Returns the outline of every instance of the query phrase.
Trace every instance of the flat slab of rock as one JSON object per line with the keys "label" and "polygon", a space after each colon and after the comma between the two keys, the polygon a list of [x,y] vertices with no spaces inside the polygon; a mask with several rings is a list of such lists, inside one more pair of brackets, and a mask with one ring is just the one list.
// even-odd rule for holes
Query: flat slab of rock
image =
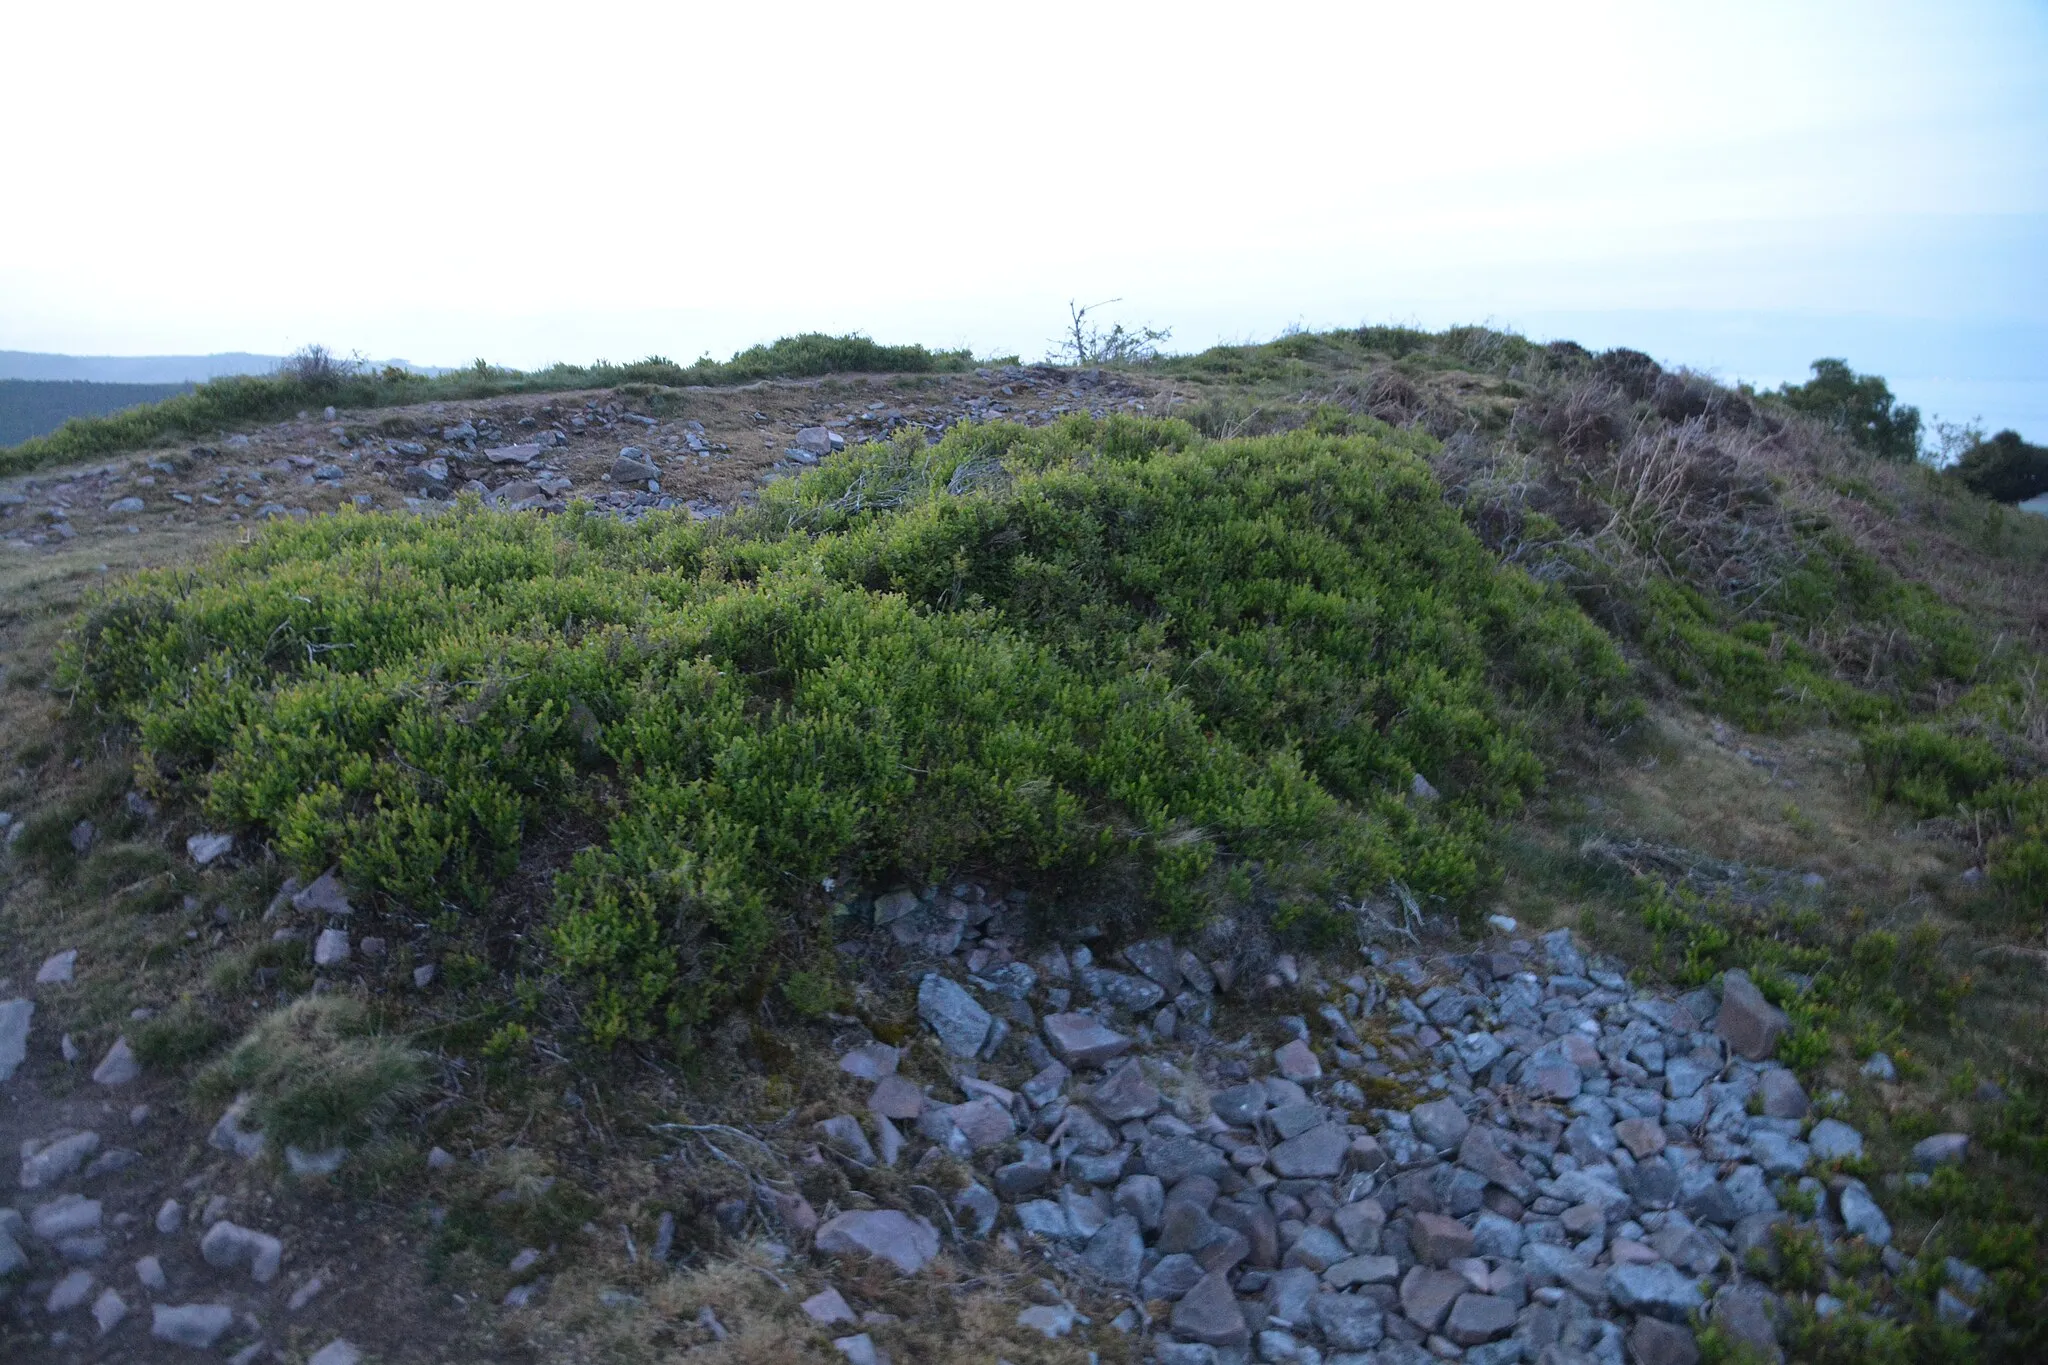
{"label": "flat slab of rock", "polygon": [[1516,1308],[1510,1299],[1487,1294],[1465,1293],[1455,1301],[1443,1328],[1443,1335],[1460,1346],[1472,1347],[1507,1336],[1516,1326]]}
{"label": "flat slab of rock", "polygon": [[821,1324],[856,1321],[857,1317],[841,1293],[834,1287],[827,1288],[801,1303],[802,1311],[812,1320]]}
{"label": "flat slab of rock", "polygon": [[1105,1119],[1113,1123],[1146,1118],[1157,1112],[1161,1103],[1161,1093],[1146,1078],[1135,1059],[1121,1065],[1096,1087],[1089,1100],[1090,1106]]}
{"label": "flat slab of rock", "polygon": [[1646,1265],[1621,1265],[1609,1270],[1606,1277],[1607,1290],[1615,1305],[1630,1312],[1655,1316],[1674,1322],[1684,1322],[1705,1303],[1696,1282],[1667,1263]]}
{"label": "flat slab of rock", "polygon": [[1081,1013],[1063,1013],[1047,1016],[1042,1024],[1047,1043],[1058,1058],[1069,1066],[1101,1066],[1128,1051],[1133,1044],[1133,1040],[1108,1028],[1093,1016]]}
{"label": "flat slab of rock", "polygon": [[993,1017],[963,986],[937,973],[928,973],[919,984],[918,1011],[945,1049],[955,1056],[970,1060],[978,1055],[986,1041]]}
{"label": "flat slab of rock", "polygon": [[917,1274],[938,1255],[940,1239],[929,1221],[893,1209],[842,1213],[819,1227],[814,1244],[820,1252],[837,1255],[859,1253],[889,1262],[905,1275]]}
{"label": "flat slab of rock", "polygon": [[45,960],[38,969],[35,980],[37,985],[64,984],[73,982],[75,965],[78,955],[78,949],[67,949],[53,955]]}
{"label": "flat slab of rock", "polygon": [[1298,1083],[1320,1079],[1323,1073],[1319,1059],[1307,1043],[1298,1038],[1275,1050],[1273,1055],[1275,1066],[1281,1076],[1288,1080]]}

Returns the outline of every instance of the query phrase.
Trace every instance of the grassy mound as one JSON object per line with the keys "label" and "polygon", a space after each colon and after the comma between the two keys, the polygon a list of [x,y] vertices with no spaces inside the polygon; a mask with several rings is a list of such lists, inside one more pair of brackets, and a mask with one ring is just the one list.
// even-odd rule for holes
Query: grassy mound
{"label": "grassy mound", "polygon": [[921,345],[881,345],[865,337],[807,333],[748,348],[722,363],[706,357],[684,366],[657,356],[629,364],[558,365],[528,373],[495,367],[480,360],[473,368],[433,377],[392,367],[375,371],[332,360],[322,351],[302,352],[274,375],[222,377],[178,396],[104,416],[74,418],[52,433],[0,451],[0,477],[177,440],[211,437],[229,429],[330,405],[357,409],[638,384],[675,386],[744,384],[771,378],[800,378],[839,373],[918,373],[967,370],[973,360],[966,351],[931,351]]}
{"label": "grassy mound", "polygon": [[262,1018],[225,1056],[201,1073],[199,1092],[216,1102],[241,1091],[251,1095],[249,1119],[277,1143],[316,1149],[363,1140],[422,1090],[425,1078],[424,1058],[391,1039],[378,1035],[363,1003],[346,996],[307,996]]}
{"label": "grassy mound", "polygon": [[[264,837],[308,873],[337,861],[358,893],[416,913],[509,914],[505,886],[521,870],[554,874],[550,952],[588,986],[587,1026],[599,1041],[675,1033],[777,983],[798,1003],[818,999],[833,906],[824,888],[977,869],[1044,889],[1035,904],[1140,925],[1190,926],[1217,912],[1254,912],[1298,933],[1329,932],[1341,901],[1384,892],[1390,880],[1456,905],[1487,878],[1487,823],[1540,782],[1535,725],[1613,721],[1626,713],[1622,661],[1606,636],[1561,595],[1500,564],[1447,506],[1423,459],[1432,442],[1383,427],[1211,443],[1182,423],[1075,419],[1038,431],[1000,424],[959,429],[939,445],[867,446],[770,492],[757,512],[719,524],[658,517],[630,527],[580,511],[551,521],[464,508],[437,520],[355,515],[275,528],[196,571],[149,575],[118,588],[81,623],[65,666],[81,706],[138,730],[146,785]],[[1409,794],[1418,773],[1443,794],[1431,803]]]}

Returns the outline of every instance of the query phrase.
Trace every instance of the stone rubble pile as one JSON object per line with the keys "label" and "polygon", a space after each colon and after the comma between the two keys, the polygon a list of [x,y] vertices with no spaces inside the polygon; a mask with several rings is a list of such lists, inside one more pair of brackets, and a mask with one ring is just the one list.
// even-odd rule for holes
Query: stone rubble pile
{"label": "stone rubble pile", "polygon": [[[1876,1193],[1829,1164],[1861,1156],[1861,1135],[1817,1111],[1795,1075],[1772,1059],[1788,1021],[1741,972],[1676,999],[1634,988],[1607,964],[1588,961],[1565,931],[1428,962],[1374,953],[1374,971],[1322,983],[1283,956],[1260,984],[1327,1001],[1280,1024],[1293,1038],[1276,1048],[1210,1034],[1233,971],[1163,939],[1129,945],[1113,970],[1082,946],[1022,960],[995,930],[1002,907],[971,887],[953,893],[878,897],[874,918],[902,944],[954,956],[961,979],[934,971],[918,985],[917,1012],[954,1066],[957,1095],[931,1095],[897,1071],[898,1049],[874,1042],[849,1051],[840,1066],[873,1087],[867,1111],[818,1124],[818,1146],[860,1164],[927,1166],[950,1155],[978,1173],[947,1211],[959,1235],[1036,1249],[1072,1277],[1129,1303],[1112,1325],[1145,1336],[1144,1358],[1171,1365],[1295,1362],[1310,1365],[1414,1365],[1425,1360],[1676,1365],[1699,1360],[1698,1322],[1777,1359],[1781,1303],[1757,1274],[1779,1257],[1778,1228],[1806,1228],[1832,1263],[1857,1243],[1879,1251],[1886,1275],[1906,1268]],[[940,1231],[919,1212],[843,1213],[817,1230],[818,1252],[878,1256],[911,1275],[940,1253]],[[1983,1275],[1951,1261],[1942,1313],[1966,1323]],[[1911,1180],[1967,1154],[1968,1137],[1949,1133],[1920,1144]],[[1070,1305],[1035,1305],[1018,1320],[1056,1337],[1083,1320]]]}

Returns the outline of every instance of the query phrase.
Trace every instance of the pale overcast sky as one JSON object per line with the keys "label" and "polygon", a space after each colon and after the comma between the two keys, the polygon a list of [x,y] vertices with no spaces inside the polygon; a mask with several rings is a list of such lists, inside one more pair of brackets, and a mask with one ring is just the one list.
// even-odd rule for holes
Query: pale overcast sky
{"label": "pale overcast sky", "polygon": [[12,5],[0,19],[8,197],[0,217],[0,349],[106,354],[284,351],[309,343],[436,364],[715,355],[795,329],[863,330],[879,338],[1042,356],[1069,300],[1122,296],[1125,320],[1172,326],[1177,347],[1369,321],[1489,321],[1769,382],[1798,376],[1816,354],[1842,354],[1934,412],[2048,436],[2048,3],[2005,3],[1488,3],[916,5],[912,4],[359,3]]}

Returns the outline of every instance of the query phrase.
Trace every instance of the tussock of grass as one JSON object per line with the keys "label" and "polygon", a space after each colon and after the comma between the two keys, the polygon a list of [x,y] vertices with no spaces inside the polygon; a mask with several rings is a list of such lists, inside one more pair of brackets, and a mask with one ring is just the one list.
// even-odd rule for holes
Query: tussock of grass
{"label": "tussock of grass", "polygon": [[242,1091],[252,1095],[250,1117],[275,1143],[317,1148],[360,1141],[393,1116],[424,1087],[424,1058],[391,1038],[378,1035],[363,1003],[343,995],[305,997],[262,1018],[225,1057],[201,1073],[201,1092],[216,1101]]}
{"label": "tussock of grass", "polygon": [[221,377],[175,397],[104,416],[73,419],[53,433],[0,450],[0,477],[182,439],[203,439],[240,426],[330,405],[355,409],[636,384],[676,386],[745,384],[771,378],[798,378],[837,373],[918,373],[966,370],[973,361],[966,351],[931,351],[921,345],[883,346],[865,337],[807,333],[752,347],[721,363],[706,357],[684,366],[657,356],[629,364],[557,365],[541,371],[524,372],[485,365],[432,377],[391,367],[378,372],[330,362],[323,352],[309,355],[322,363],[288,365],[275,375]]}
{"label": "tussock of grass", "polygon": [[[757,515],[721,525],[658,517],[631,527],[580,513],[548,521],[468,510],[436,521],[351,515],[277,530],[195,572],[139,578],[87,617],[68,666],[83,705],[138,727],[150,786],[203,801],[212,819],[261,830],[309,873],[339,860],[353,889],[423,911],[451,903],[485,914],[537,828],[570,823],[598,834],[557,877],[553,956],[589,986],[585,1023],[600,1041],[685,1030],[820,957],[825,878],[873,889],[892,878],[987,868],[1054,893],[1038,902],[1139,925],[1191,926],[1218,912],[1248,912],[1309,934],[1340,928],[1331,905],[1404,884],[1456,906],[1485,882],[1487,819],[1518,804],[1542,774],[1529,723],[1582,724],[1625,716],[1621,662],[1605,637],[1563,599],[1495,561],[1445,505],[1413,438],[1304,432],[1255,442],[1207,443],[1178,422],[1076,419],[1036,431],[1002,424],[959,430],[940,445],[868,446],[770,493]],[[1407,795],[1417,772],[1445,793],[1433,806]]]}

